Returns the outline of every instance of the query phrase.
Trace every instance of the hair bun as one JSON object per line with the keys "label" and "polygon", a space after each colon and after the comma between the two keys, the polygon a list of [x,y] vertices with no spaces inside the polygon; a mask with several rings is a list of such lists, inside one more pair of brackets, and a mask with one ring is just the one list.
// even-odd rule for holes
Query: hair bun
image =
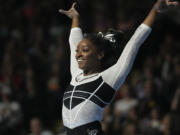
{"label": "hair bun", "polygon": [[116,42],[116,39],[114,37],[115,34],[110,34],[112,33],[106,34],[101,33],[103,32],[99,32],[98,35],[102,37],[104,40],[108,40],[109,42],[114,43]]}
{"label": "hair bun", "polygon": [[124,35],[122,31],[117,31],[111,28],[109,29],[108,29],[106,33],[99,32],[98,35],[102,37],[104,40],[108,40],[114,47],[116,47],[118,43],[119,44],[122,43],[123,39],[123,35]]}
{"label": "hair bun", "polygon": [[124,38],[124,34],[123,31],[117,31],[111,28],[109,28],[106,33],[106,36],[111,35],[113,35],[113,38],[115,42],[113,43],[117,44],[121,44]]}

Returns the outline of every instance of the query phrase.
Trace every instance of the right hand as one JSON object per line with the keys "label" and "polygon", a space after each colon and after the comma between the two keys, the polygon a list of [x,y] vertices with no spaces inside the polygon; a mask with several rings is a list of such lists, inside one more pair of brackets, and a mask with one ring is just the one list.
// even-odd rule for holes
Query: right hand
{"label": "right hand", "polygon": [[172,6],[176,7],[176,5],[177,7],[179,3],[176,1],[178,0],[176,0],[172,2],[169,0],[158,0],[156,3],[154,8],[155,8],[158,13],[161,13],[165,11],[171,7]]}
{"label": "right hand", "polygon": [[67,16],[72,19],[75,17],[79,17],[79,14],[75,8],[76,3],[73,3],[71,8],[68,10],[66,10],[60,9],[59,12],[66,15]]}

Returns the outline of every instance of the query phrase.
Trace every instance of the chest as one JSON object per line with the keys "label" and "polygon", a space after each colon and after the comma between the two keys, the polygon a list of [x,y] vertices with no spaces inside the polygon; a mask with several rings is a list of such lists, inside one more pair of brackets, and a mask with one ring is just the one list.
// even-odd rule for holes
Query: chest
{"label": "chest", "polygon": [[76,106],[77,105],[86,100],[89,100],[93,102],[99,106],[102,107],[104,107],[111,102],[112,98],[114,97],[115,91],[113,88],[103,81],[102,77],[100,77],[92,81],[79,84],[80,85],[74,85],[70,84],[67,88],[64,94],[63,101],[64,99],[64,104],[66,107],[70,106],[70,103]]}

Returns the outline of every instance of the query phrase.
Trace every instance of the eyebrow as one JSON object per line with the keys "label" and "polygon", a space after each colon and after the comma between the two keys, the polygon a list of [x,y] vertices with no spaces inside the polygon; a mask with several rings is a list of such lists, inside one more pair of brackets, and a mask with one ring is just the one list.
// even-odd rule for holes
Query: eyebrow
{"label": "eyebrow", "polygon": [[89,47],[86,45],[82,45],[82,47]]}
{"label": "eyebrow", "polygon": [[[82,47],[85,48],[85,47],[88,48],[90,47],[85,44],[82,44]],[[77,50],[79,47],[80,46],[77,46]]]}

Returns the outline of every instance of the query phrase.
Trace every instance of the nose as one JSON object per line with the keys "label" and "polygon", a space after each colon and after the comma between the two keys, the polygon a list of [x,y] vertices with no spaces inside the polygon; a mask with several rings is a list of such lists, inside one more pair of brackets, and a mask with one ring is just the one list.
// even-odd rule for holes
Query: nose
{"label": "nose", "polygon": [[77,51],[76,54],[76,58],[78,58],[82,57],[82,55],[81,51]]}

